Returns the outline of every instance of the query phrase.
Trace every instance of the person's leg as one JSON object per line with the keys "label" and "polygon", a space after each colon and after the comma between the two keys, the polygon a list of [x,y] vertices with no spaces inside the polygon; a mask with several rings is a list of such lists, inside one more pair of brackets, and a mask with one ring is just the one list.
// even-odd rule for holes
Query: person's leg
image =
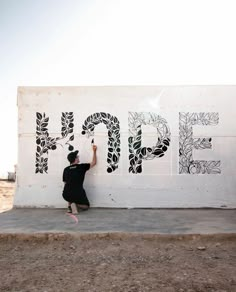
{"label": "person's leg", "polygon": [[62,195],[65,201],[67,201],[68,205],[67,211],[68,213],[72,213],[72,207],[71,209],[72,200],[70,196],[70,195],[63,191],[63,194]]}
{"label": "person's leg", "polygon": [[[85,211],[89,209],[89,205],[85,205],[85,204],[76,204],[77,207],[77,209],[80,209],[82,210]],[[78,210],[79,211],[79,210]]]}
{"label": "person's leg", "polygon": [[69,202],[68,201],[68,206],[67,213],[72,213],[72,209],[71,204],[73,203]]}
{"label": "person's leg", "polygon": [[83,189],[83,192],[79,194],[79,197],[76,203],[77,208],[78,212],[79,210],[83,210],[84,211],[89,209],[90,205],[89,201],[86,195],[86,193]]}

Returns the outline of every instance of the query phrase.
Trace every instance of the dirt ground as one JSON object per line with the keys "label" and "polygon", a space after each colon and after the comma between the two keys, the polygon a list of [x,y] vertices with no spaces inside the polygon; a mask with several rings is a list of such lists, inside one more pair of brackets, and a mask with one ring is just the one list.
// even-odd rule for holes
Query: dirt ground
{"label": "dirt ground", "polygon": [[236,246],[234,241],[230,240],[219,241],[209,240],[183,240],[145,239],[109,239],[101,238],[84,240],[67,237],[57,240],[15,239],[0,239],[0,291],[102,291],[166,291],[170,292],[175,291],[203,291],[221,292],[226,291],[231,292],[236,291]]}
{"label": "dirt ground", "polygon": [[[235,236],[226,238],[220,237],[168,237],[143,238],[142,236],[120,238],[104,237],[100,236],[94,237],[75,238],[70,235],[59,234],[57,235],[40,235],[10,236],[0,235],[0,291],[15,291],[19,292],[36,291],[87,291],[101,292],[110,291],[134,291],[187,292],[201,291],[236,292],[236,251]],[[0,189],[2,204],[4,208],[10,207],[10,185],[13,191],[14,184],[4,183]]]}
{"label": "dirt ground", "polygon": [[13,204],[13,195],[15,187],[15,183],[13,182],[11,182],[0,180],[0,213],[7,210],[11,209]]}

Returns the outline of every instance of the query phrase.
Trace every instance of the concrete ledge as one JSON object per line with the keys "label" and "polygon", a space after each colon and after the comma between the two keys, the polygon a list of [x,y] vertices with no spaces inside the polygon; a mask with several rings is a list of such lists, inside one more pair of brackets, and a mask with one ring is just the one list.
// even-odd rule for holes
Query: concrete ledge
{"label": "concrete ledge", "polygon": [[177,241],[215,241],[236,241],[236,233],[210,234],[165,234],[143,233],[138,233],[116,232],[103,232],[101,233],[34,233],[30,234],[26,233],[0,233],[0,242],[7,241],[17,240],[18,241],[31,241],[35,242],[56,241],[79,240],[128,240],[133,239],[152,240],[156,240],[164,242]]}
{"label": "concrete ledge", "polygon": [[186,235],[190,236],[199,234],[203,235],[228,234],[236,234],[236,210],[159,210],[133,209],[129,210],[125,209],[92,209],[86,212],[82,212],[77,215],[68,215],[65,209],[13,209],[6,212],[0,213],[0,234],[26,234],[30,235],[39,234],[71,234],[81,236],[91,234],[91,236],[105,236],[101,234],[112,234],[119,237],[121,233],[123,237],[127,234],[131,234],[140,236],[140,234],[147,236],[175,236]]}

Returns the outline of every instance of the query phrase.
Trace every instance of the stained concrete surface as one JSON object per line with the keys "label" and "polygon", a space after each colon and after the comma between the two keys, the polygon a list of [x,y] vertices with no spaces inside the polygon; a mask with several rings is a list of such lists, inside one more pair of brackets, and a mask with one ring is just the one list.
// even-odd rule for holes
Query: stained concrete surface
{"label": "stained concrete surface", "polygon": [[236,233],[236,210],[212,209],[119,209],[105,209],[93,208],[88,211],[82,212],[75,216],[69,216],[64,209],[12,209],[6,212],[0,213],[0,234],[13,233],[15,234],[20,233],[59,233],[63,232],[76,233],[109,233],[113,232],[140,233],[163,234],[222,234]]}

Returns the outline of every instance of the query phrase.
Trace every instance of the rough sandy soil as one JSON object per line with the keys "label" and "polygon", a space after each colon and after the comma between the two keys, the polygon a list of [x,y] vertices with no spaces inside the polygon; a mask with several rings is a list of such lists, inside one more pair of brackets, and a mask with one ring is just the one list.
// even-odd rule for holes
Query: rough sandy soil
{"label": "rough sandy soil", "polygon": [[190,292],[197,291],[216,291],[220,292],[226,291],[231,292],[236,291],[236,246],[234,241],[229,239],[218,241],[211,239],[184,240],[172,239],[143,239],[139,238],[113,239],[102,238],[80,240],[82,239],[63,237],[58,239],[14,239],[0,238],[0,291],[102,291],[167,291],[186,291]]}
{"label": "rough sandy soil", "polygon": [[[197,291],[210,292],[232,292],[236,291],[236,249],[235,236],[231,238],[198,237],[186,239],[180,237],[158,238],[145,239],[140,236],[133,238],[101,237],[103,236],[78,238],[63,234],[53,235],[28,235],[8,236],[0,234],[0,291],[20,291],[24,292],[41,291],[94,291],[98,292],[113,291],[137,291],[192,292]],[[13,191],[14,184],[4,183],[0,189],[1,206],[6,209],[11,206],[10,185]]]}
{"label": "rough sandy soil", "polygon": [[12,208],[13,200],[13,195],[15,187],[15,183],[14,182],[2,181],[0,179],[0,212],[6,211]]}

